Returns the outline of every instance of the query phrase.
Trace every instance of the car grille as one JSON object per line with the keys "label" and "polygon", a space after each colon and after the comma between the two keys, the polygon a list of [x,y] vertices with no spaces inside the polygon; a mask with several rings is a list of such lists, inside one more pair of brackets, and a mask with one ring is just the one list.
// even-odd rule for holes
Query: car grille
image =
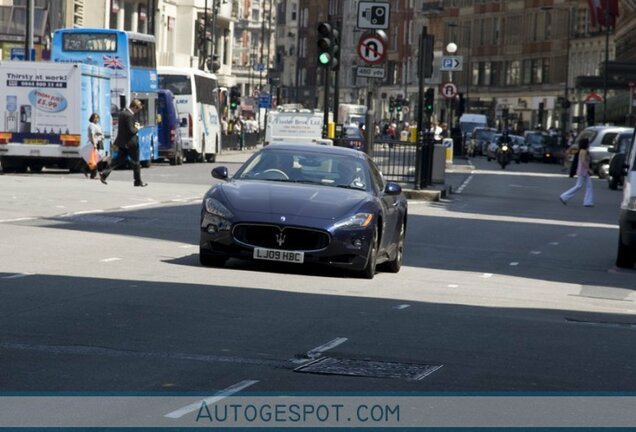
{"label": "car grille", "polygon": [[254,224],[239,224],[234,227],[233,232],[233,236],[236,241],[247,246],[286,250],[301,251],[314,251],[324,249],[329,245],[330,237],[328,233],[322,231],[311,229],[292,227],[282,227],[274,225]]}

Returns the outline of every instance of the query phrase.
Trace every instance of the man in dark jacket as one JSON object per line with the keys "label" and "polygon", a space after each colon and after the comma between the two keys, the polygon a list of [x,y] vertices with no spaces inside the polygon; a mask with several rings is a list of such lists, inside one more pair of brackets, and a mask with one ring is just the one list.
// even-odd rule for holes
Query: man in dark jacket
{"label": "man in dark jacket", "polygon": [[134,179],[134,186],[139,187],[146,187],[147,183],[142,182],[140,174],[139,149],[137,132],[140,126],[135,119],[135,115],[143,109],[143,105],[141,101],[137,99],[133,99],[128,107],[121,111],[118,118],[118,129],[116,138],[114,144],[118,149],[118,155],[100,175],[100,179],[102,183],[107,184],[106,179],[110,175],[111,171],[130,162],[132,164]]}

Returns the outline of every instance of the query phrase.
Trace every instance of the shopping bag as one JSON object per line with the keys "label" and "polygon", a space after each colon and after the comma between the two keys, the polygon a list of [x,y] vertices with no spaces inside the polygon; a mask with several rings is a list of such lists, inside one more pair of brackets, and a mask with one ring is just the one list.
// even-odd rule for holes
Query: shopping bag
{"label": "shopping bag", "polygon": [[101,159],[101,157],[99,153],[96,149],[92,144],[90,144],[80,147],[80,153],[81,157],[85,160],[90,170],[94,170]]}

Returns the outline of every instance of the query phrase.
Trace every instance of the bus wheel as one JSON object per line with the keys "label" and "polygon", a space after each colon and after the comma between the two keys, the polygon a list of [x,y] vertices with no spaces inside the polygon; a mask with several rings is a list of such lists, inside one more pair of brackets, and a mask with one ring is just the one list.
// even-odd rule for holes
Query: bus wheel
{"label": "bus wheel", "polygon": [[39,163],[37,163],[31,162],[33,163],[29,163],[29,169],[31,172],[38,173],[42,171],[43,169],[43,164]]}
{"label": "bus wheel", "polygon": [[206,149],[205,137],[206,136],[202,135],[201,140],[201,152],[197,154],[197,162],[204,162],[205,160],[205,147]]}
{"label": "bus wheel", "polygon": [[216,162],[216,154],[207,154],[206,153],[205,158],[208,163],[212,163]]}

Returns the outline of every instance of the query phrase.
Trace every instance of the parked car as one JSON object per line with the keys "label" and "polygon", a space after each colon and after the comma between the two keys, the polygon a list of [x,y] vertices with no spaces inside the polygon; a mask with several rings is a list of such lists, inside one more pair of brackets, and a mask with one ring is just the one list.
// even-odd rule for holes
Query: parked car
{"label": "parked car", "polygon": [[632,141],[633,133],[629,132],[621,132],[616,136],[612,145],[608,150],[612,155],[609,162],[608,173],[607,177],[608,181],[608,187],[613,190],[616,190],[619,185],[623,185],[625,174],[625,166],[626,154]]}
{"label": "parked car", "polygon": [[608,172],[601,168],[609,163],[611,154],[608,149],[612,146],[614,140],[617,135],[622,132],[626,132],[633,133],[633,128],[613,126],[592,126],[584,129],[577,137],[573,145],[576,148],[578,148],[578,142],[585,137],[589,140],[590,164],[591,169],[602,179]]}
{"label": "parked car", "polygon": [[636,263],[636,146],[633,136],[626,154],[625,164],[623,166],[626,170],[619,219],[619,236],[616,265],[623,268],[633,268]]}
{"label": "parked car", "polygon": [[225,181],[212,187],[203,198],[200,222],[200,261],[202,265],[222,266],[229,257],[300,264],[305,263],[323,264],[355,271],[362,277],[372,279],[378,263],[390,272],[398,272],[401,267],[407,221],[407,202],[399,184],[386,181],[374,163],[365,153],[342,147],[300,144],[271,144],[251,156],[230,179],[226,166],[212,169],[212,177]]}
{"label": "parked car", "polygon": [[158,135],[159,157],[168,159],[171,165],[180,165],[183,161],[183,153],[178,112],[176,106],[174,95],[170,90],[158,89],[157,110],[159,115],[158,120]]}
{"label": "parked car", "polygon": [[497,129],[486,127],[475,127],[472,132],[469,145],[471,146],[474,152],[474,155],[485,155],[486,153],[488,143],[491,141],[493,136],[497,133]]}

